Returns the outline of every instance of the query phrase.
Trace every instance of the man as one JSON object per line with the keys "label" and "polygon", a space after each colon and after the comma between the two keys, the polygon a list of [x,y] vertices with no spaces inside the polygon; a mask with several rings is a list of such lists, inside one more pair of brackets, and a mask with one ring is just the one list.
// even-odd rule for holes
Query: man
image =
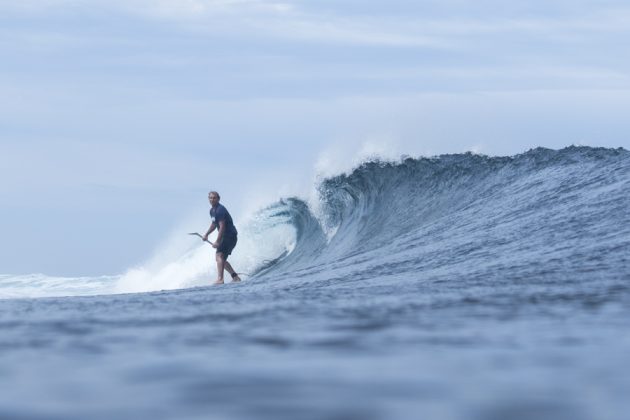
{"label": "man", "polygon": [[214,230],[218,228],[218,235],[214,243],[209,242],[216,250],[216,257],[218,277],[214,284],[224,284],[224,269],[228,271],[232,277],[232,282],[237,282],[242,281],[238,275],[227,260],[237,242],[237,231],[233,223],[232,217],[224,206],[219,204],[220,196],[216,191],[212,191],[207,195],[211,206],[210,215],[212,222],[207,232],[203,237],[203,241],[207,241],[209,236]]}

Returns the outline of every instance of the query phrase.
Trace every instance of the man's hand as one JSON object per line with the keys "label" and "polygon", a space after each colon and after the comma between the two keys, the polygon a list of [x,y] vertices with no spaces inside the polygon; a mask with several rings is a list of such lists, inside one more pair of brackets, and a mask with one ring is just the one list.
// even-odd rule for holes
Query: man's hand
{"label": "man's hand", "polygon": [[204,241],[208,241],[208,234],[206,234],[202,236],[202,240]]}
{"label": "man's hand", "polygon": [[212,247],[216,249],[217,247],[218,249],[218,244],[217,242],[213,243],[211,242],[209,243],[213,246]]}

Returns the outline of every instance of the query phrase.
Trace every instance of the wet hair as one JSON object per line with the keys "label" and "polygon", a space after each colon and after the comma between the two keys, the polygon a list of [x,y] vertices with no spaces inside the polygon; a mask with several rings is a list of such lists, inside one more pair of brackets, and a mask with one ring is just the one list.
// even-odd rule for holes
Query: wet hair
{"label": "wet hair", "polygon": [[220,201],[221,198],[218,192],[216,191],[211,191],[210,190],[209,195],[214,194],[215,194]]}

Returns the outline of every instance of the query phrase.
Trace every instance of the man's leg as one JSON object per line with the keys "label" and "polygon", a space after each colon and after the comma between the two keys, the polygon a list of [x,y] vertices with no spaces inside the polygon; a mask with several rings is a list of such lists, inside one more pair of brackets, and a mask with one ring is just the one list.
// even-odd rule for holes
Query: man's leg
{"label": "man's leg", "polygon": [[227,246],[226,252],[227,254],[224,259],[224,265],[225,269],[229,272],[232,278],[232,282],[237,282],[241,281],[240,277],[236,273],[232,266],[227,260],[229,255],[236,245],[237,241],[237,237],[235,235],[234,237],[226,238],[224,239],[226,248]]}
{"label": "man's leg", "polygon": [[224,284],[224,270],[226,263],[223,253],[219,252],[217,254],[216,252],[217,272],[217,277],[218,275],[216,282],[213,284]]}
{"label": "man's leg", "polygon": [[225,268],[231,276],[232,277],[232,281],[235,282],[241,281],[240,277],[237,275],[235,275],[236,273],[234,269],[232,268],[231,264],[227,261],[225,261]]}

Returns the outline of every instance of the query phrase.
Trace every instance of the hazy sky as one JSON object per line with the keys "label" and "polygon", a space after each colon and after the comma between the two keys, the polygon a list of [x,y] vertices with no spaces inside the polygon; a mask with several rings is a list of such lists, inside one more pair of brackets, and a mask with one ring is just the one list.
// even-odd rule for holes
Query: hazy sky
{"label": "hazy sky", "polygon": [[348,168],[366,155],[429,155],[470,150],[491,155],[515,154],[537,146],[559,148],[574,144],[630,148],[630,4],[625,0],[537,0],[517,1],[483,0],[350,0],[274,1],[252,0],[0,0],[0,233],[0,274],[94,275],[119,273],[145,259],[172,229],[201,230],[207,227],[207,190],[218,189],[232,214],[239,218],[282,195],[308,195],[317,174],[329,175]]}

